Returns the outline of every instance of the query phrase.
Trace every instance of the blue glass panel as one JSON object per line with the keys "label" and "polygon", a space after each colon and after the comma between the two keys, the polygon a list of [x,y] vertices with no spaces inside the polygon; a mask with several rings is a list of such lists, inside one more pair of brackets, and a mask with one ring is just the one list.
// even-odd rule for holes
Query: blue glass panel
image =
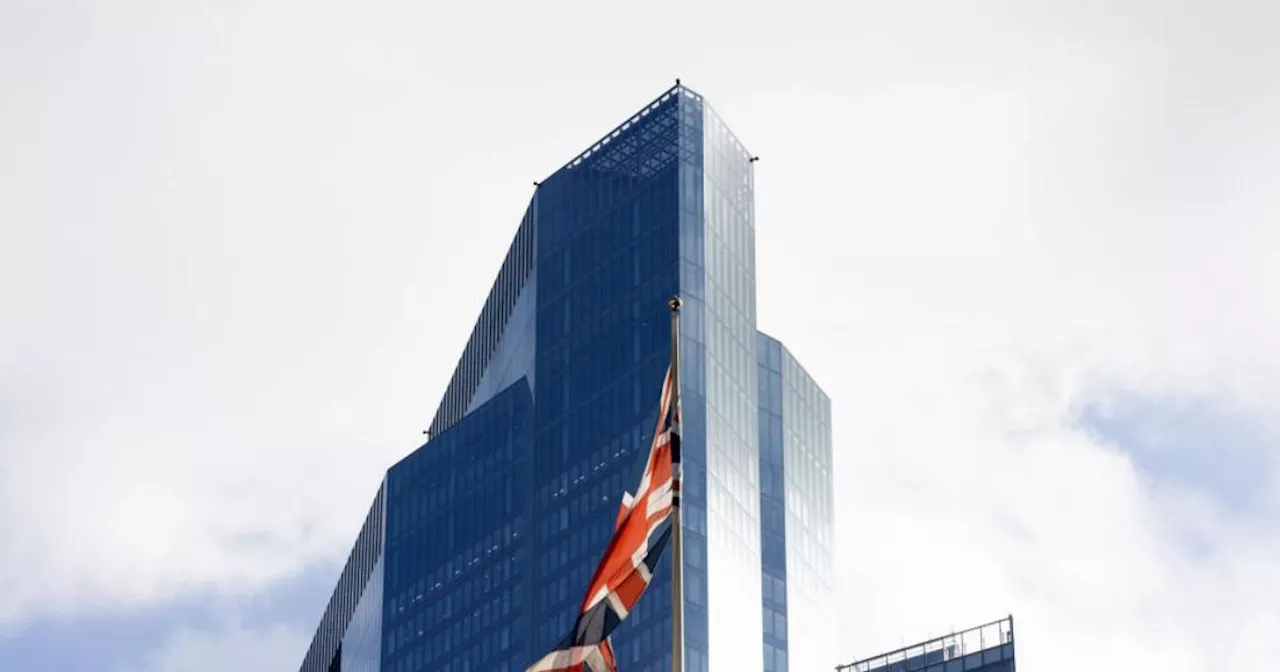
{"label": "blue glass panel", "polygon": [[770,374],[769,391],[781,397],[780,422],[771,422],[769,435],[771,447],[780,444],[784,468],[782,477],[785,502],[785,548],[791,623],[792,669],[815,669],[828,666],[836,654],[833,645],[837,640],[834,628],[834,500],[829,399],[808,373],[783,345],[769,353],[770,363],[778,361],[778,374]]}
{"label": "blue glass panel", "polygon": [[[753,184],[750,156],[711,108],[700,100],[698,106],[689,105],[689,124],[697,129],[699,159],[682,168],[682,237],[694,247],[683,255],[699,272],[691,273],[698,281],[691,291],[690,312],[697,315],[699,334],[684,333],[690,349],[696,349],[703,406],[703,466],[705,470],[708,586],[708,655],[715,668],[758,671],[766,663],[741,645],[742,632],[764,631],[763,595],[755,591],[762,577],[758,369],[755,293]],[[774,648],[773,665],[780,660]]]}
{"label": "blue glass panel", "polygon": [[513,659],[522,660],[530,656],[522,638],[512,638],[511,631],[522,629],[521,584],[527,573],[525,518],[519,514],[528,507],[532,398],[527,382],[522,378],[390,469],[386,552],[383,660],[387,669],[501,669]]}
{"label": "blue glass panel", "polygon": [[[538,286],[535,354],[537,393],[532,519],[549,521],[532,541],[535,557],[547,559],[533,567],[532,642],[534,651],[546,651],[564,636],[613,526],[623,491],[638,483],[656,421],[658,396],[671,352],[669,298],[679,292],[679,227],[680,97],[667,94],[590,152],[543,182],[536,197]],[[645,596],[614,636],[614,648],[630,670],[661,666],[670,654],[670,571],[665,558]],[[705,580],[694,506],[702,502],[697,486],[686,487],[686,576],[687,628],[692,649],[701,625],[696,609]],[[698,472],[690,431],[686,429],[685,454],[687,479]]]}
{"label": "blue glass panel", "polygon": [[756,364],[758,411],[757,429],[760,488],[760,532],[764,637],[767,652],[765,662],[766,670],[776,669],[777,661],[785,662],[788,655],[786,623],[786,531],[783,446],[781,435],[773,436],[769,428],[774,425],[781,426],[783,403],[780,384],[774,385],[772,381],[780,378],[780,371],[770,368],[770,361],[778,362],[779,342],[763,334],[756,333]]}

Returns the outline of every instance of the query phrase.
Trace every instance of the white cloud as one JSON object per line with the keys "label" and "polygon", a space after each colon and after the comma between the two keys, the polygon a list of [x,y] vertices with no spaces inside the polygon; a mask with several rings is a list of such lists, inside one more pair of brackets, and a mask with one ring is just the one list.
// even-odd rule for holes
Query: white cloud
{"label": "white cloud", "polygon": [[0,66],[7,97],[0,116],[0,376],[0,526],[17,531],[0,550],[0,622],[208,590],[250,591],[319,559],[345,554],[382,467],[415,446],[528,197],[528,187],[679,74],[703,92],[756,154],[760,325],[785,341],[833,397],[848,658],[1014,611],[1025,666],[1078,670],[1086,653],[1107,654],[1090,669],[1256,669],[1276,623],[1279,501],[1248,520],[1136,469],[1123,450],[1079,428],[1080,409],[1109,398],[1208,399],[1269,425],[1280,396],[1280,232],[1270,221],[1280,208],[1279,76],[1270,3],[1124,3],[937,3],[931,7],[803,3],[754,7],[652,3],[621,15],[549,2],[496,15],[476,7],[260,5],[207,11],[80,12],[6,8]]}
{"label": "white cloud", "polygon": [[[970,45],[973,16],[931,42],[886,46],[849,91],[800,105],[805,119],[755,151],[765,157],[758,170],[762,318],[773,333],[785,340],[830,392],[835,405],[846,660],[1015,612],[1024,664],[1041,669],[1214,669],[1264,665],[1255,640],[1280,611],[1267,605],[1280,590],[1261,558],[1277,559],[1278,507],[1248,521],[1235,519],[1207,498],[1176,490],[1135,469],[1119,447],[1079,431],[1079,411],[1098,400],[1133,394],[1162,400],[1213,399],[1266,423],[1280,394],[1280,317],[1274,309],[1280,245],[1265,213],[1275,211],[1280,142],[1250,121],[1277,107],[1274,87],[1260,79],[1225,92],[1220,78],[1237,67],[1274,72],[1278,61],[1241,63],[1229,49],[1218,55],[1185,43],[1225,21],[1210,16],[1202,26],[1178,25],[1154,14],[1125,19],[1068,22],[1034,34],[983,34],[1000,56]],[[1218,37],[1245,53],[1262,44],[1246,19]],[[891,64],[918,59],[919,48],[952,56],[903,73]],[[1272,433],[1267,479],[1275,489],[1280,437]],[[844,288],[838,301],[811,286]],[[776,123],[788,110],[776,110],[756,123]],[[1166,35],[1143,34],[1157,20]],[[1035,50],[1006,43],[1036,41]]]}
{"label": "white cloud", "polygon": [[277,625],[269,628],[255,629],[230,624],[211,630],[182,628],[177,630],[156,650],[146,653],[138,664],[116,668],[120,672],[223,672],[227,670],[242,672],[275,672],[296,667],[310,642],[310,634],[291,627]]}

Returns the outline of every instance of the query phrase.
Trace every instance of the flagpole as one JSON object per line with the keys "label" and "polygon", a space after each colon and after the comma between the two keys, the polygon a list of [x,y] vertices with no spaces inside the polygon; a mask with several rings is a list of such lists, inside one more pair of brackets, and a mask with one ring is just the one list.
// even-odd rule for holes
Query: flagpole
{"label": "flagpole", "polygon": [[[681,510],[683,506],[682,465],[679,473],[674,474],[674,483],[680,487],[672,494],[676,497],[671,513],[672,539],[672,662],[671,672],[684,672],[683,583],[683,567]],[[680,341],[679,326],[681,299],[677,295],[668,301],[672,314],[672,392],[671,401],[672,425],[680,419],[677,415],[680,407],[679,346]]]}

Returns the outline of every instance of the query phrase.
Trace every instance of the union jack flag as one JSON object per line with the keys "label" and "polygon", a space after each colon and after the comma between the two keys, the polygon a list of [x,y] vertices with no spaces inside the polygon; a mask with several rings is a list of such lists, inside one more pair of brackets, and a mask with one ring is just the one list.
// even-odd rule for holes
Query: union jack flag
{"label": "union jack flag", "polygon": [[671,535],[671,526],[668,522],[674,507],[679,505],[680,477],[680,418],[679,403],[672,404],[675,381],[674,371],[669,369],[663,385],[657,427],[643,475],[634,495],[624,492],[613,536],[590,581],[573,630],[554,650],[528,668],[525,672],[616,672],[616,663],[608,637],[634,608],[648,585]]}

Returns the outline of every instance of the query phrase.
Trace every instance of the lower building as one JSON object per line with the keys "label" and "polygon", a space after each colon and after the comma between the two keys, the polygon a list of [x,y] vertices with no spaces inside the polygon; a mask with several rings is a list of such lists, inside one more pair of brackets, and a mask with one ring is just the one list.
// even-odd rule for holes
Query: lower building
{"label": "lower building", "polygon": [[836,672],[1015,672],[1013,629],[1013,618],[1011,617],[927,641],[845,665],[837,666]]}

